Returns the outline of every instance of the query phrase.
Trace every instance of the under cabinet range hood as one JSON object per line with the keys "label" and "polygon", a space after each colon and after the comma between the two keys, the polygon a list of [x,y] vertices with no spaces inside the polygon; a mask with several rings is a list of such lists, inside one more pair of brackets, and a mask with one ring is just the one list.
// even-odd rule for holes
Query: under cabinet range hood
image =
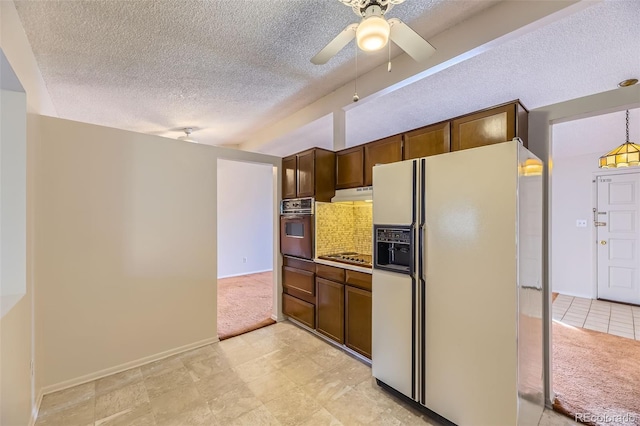
{"label": "under cabinet range hood", "polygon": [[334,203],[345,202],[352,202],[359,201],[372,202],[373,198],[373,189],[372,185],[367,187],[362,187],[346,189],[338,190],[335,191],[335,195],[330,201]]}

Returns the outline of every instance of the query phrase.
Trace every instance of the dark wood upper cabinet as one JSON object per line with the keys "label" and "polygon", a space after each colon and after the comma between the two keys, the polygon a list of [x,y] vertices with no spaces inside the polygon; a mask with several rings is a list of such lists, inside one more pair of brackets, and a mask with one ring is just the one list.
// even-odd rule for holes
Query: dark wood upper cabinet
{"label": "dark wood upper cabinet", "polygon": [[517,136],[521,137],[526,147],[528,112],[519,102],[514,102],[485,110],[481,111],[452,120],[451,139],[451,150],[454,151],[488,145],[508,141]]}
{"label": "dark wood upper cabinet", "polygon": [[450,152],[450,122],[443,122],[418,129],[408,132],[403,135],[404,139],[403,160],[418,158]]}
{"label": "dark wood upper cabinet", "polygon": [[315,150],[313,149],[297,154],[297,191],[296,195],[298,198],[307,197],[311,197],[315,195]]}
{"label": "dark wood upper cabinet", "polygon": [[315,197],[317,201],[321,201],[328,202],[335,195],[335,153],[330,151],[319,148],[314,148],[291,156],[283,158],[282,166],[283,174],[283,188],[282,199],[292,198]]}
{"label": "dark wood upper cabinet", "polygon": [[296,198],[296,176],[297,166],[296,157],[297,156],[293,155],[288,157],[283,158],[282,163],[282,195],[283,199]]}
{"label": "dark wood upper cabinet", "polygon": [[316,292],[317,296],[316,315],[316,330],[320,333],[340,343],[344,343],[344,284],[320,278],[316,278]]}
{"label": "dark wood upper cabinet", "polygon": [[364,145],[364,185],[368,186],[372,185],[372,170],[374,165],[379,164],[384,164],[402,161],[402,135],[396,135]]}
{"label": "dark wood upper cabinet", "polygon": [[372,292],[364,290],[347,285],[345,287],[345,345],[355,351],[371,359],[372,335]]}
{"label": "dark wood upper cabinet", "polygon": [[335,189],[343,189],[356,187],[360,187],[364,185],[364,174],[363,170],[364,160],[364,150],[363,146],[359,146],[343,150],[336,153],[336,174]]}

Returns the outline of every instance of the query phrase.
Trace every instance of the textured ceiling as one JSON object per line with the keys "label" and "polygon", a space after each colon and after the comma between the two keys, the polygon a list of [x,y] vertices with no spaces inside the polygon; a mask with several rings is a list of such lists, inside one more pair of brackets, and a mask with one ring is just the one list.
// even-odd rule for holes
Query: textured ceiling
{"label": "textured ceiling", "polygon": [[[617,147],[626,141],[625,116],[625,110],[612,113],[604,114],[588,118],[570,121],[553,125],[552,132],[552,155],[554,159],[597,153],[599,156]],[[640,144],[640,109],[636,108],[629,111],[630,115],[629,123],[630,141]]]}
{"label": "textured ceiling", "polygon": [[[311,1],[307,0],[113,1],[109,0],[35,1],[16,0],[15,5],[58,115],[64,118],[142,132],[176,137],[178,127],[196,127],[193,137],[203,143],[216,144],[234,142],[266,125],[291,114],[352,80],[355,48],[353,43],[324,66],[314,66],[308,60],[348,24],[358,20],[354,13],[336,0]],[[428,39],[496,2],[473,0],[408,0],[388,13],[390,17],[399,17]],[[387,54],[379,52],[358,58],[361,74],[386,61]],[[401,52],[393,50],[392,57]]]}
{"label": "textured ceiling", "polygon": [[531,109],[614,89],[619,81],[640,75],[640,2],[636,0],[616,0],[600,3],[513,40],[443,71],[368,102],[359,103],[347,113],[347,146],[352,146],[516,99],[520,99],[527,108]]}

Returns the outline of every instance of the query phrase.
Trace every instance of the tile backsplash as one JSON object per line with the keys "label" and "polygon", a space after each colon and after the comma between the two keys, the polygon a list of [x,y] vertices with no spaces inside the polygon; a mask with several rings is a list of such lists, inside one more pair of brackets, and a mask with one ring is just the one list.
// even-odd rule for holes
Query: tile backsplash
{"label": "tile backsplash", "polygon": [[372,228],[373,230],[372,221],[372,203],[367,203],[363,205],[354,205],[353,209],[354,219],[354,251],[363,254],[372,254]]}
{"label": "tile backsplash", "polygon": [[320,256],[334,253],[350,251],[366,254],[372,254],[372,203],[358,203],[350,204],[317,202],[315,207],[316,247],[316,256]]}

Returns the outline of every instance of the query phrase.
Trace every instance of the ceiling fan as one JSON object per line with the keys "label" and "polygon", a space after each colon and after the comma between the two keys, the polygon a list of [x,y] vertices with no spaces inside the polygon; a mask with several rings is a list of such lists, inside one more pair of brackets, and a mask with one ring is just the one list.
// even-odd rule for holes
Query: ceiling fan
{"label": "ceiling fan", "polygon": [[396,18],[386,20],[384,16],[393,6],[404,2],[404,0],[338,0],[344,4],[351,7],[356,14],[362,18],[361,22],[350,24],[335,38],[310,60],[313,64],[319,65],[324,64],[346,46],[352,39],[356,37],[358,47],[365,51],[375,51],[383,48],[390,39],[416,61],[422,62],[435,52],[435,48],[423,38],[403,22]]}

